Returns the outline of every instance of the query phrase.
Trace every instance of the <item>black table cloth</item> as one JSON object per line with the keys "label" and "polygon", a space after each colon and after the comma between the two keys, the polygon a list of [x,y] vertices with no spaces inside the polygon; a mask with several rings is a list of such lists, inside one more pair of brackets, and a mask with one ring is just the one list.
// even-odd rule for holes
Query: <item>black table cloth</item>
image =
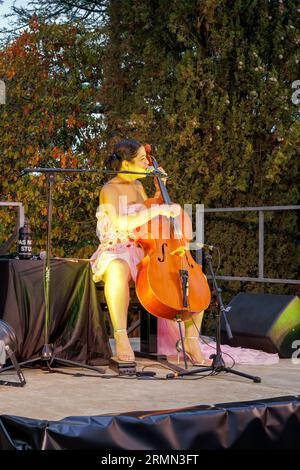
{"label": "black table cloth", "polygon": [[[91,264],[87,261],[53,258],[50,264],[50,307],[49,330],[49,344],[53,344],[55,356],[62,358],[89,364],[102,365],[107,364],[111,353],[103,315],[96,293],[96,288],[92,279]],[[18,339],[18,347],[17,356],[19,361],[30,359],[40,354],[45,343],[44,333],[45,317],[44,276],[45,261],[39,260],[0,259],[0,318],[13,327]]]}

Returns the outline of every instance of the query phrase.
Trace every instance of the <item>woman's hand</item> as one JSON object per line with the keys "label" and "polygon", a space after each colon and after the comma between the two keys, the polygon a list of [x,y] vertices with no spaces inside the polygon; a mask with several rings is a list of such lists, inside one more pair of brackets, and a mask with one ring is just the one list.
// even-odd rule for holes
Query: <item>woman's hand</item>
{"label": "woman's hand", "polygon": [[[162,167],[158,167],[158,169],[160,172],[165,174],[166,176],[167,174],[163,168]],[[164,184],[165,185],[166,185],[167,179],[168,178],[161,177],[161,179]]]}
{"label": "woman's hand", "polygon": [[[154,196],[154,198],[159,198],[161,195],[161,193],[159,185],[157,180],[155,177],[154,182],[156,190],[156,192]],[[161,180],[166,187],[167,178],[161,177]],[[158,167],[158,170],[163,173],[166,174],[165,170],[161,167]]]}

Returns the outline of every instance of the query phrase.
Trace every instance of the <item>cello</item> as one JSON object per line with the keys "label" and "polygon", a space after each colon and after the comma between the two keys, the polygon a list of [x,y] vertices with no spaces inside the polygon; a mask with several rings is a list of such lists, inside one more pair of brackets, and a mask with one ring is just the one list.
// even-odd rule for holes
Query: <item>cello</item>
{"label": "cello", "polygon": [[[157,317],[170,320],[183,321],[190,319],[192,315],[206,309],[209,305],[211,300],[211,292],[206,277],[203,273],[201,265],[195,262],[189,250],[189,242],[192,238],[192,224],[189,216],[182,208],[180,214],[176,217],[159,216],[152,219],[146,224],[135,229],[138,243],[143,247],[145,255],[141,262],[137,265],[138,271],[136,282],[136,293],[140,302],[147,311]],[[168,192],[160,176],[155,176],[155,185],[160,191],[160,198],[148,198],[144,203],[147,208],[154,204],[172,204]],[[145,148],[149,165],[156,169],[160,168],[157,161],[151,154],[151,146],[146,143]]]}

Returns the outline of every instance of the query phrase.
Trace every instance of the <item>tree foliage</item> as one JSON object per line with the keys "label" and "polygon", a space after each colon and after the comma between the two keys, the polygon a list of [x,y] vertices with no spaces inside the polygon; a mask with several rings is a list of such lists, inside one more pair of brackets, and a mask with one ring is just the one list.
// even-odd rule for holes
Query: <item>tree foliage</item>
{"label": "tree foliage", "polygon": [[49,22],[57,21],[62,22],[75,22],[79,20],[88,22],[89,25],[97,26],[102,25],[106,17],[106,13],[109,0],[54,0],[50,2],[46,0],[32,0],[25,6],[18,6],[14,4],[11,9],[11,14],[6,15],[14,20],[16,20],[11,28],[7,28],[10,32],[14,32],[16,28],[24,26],[26,27],[33,17]]}
{"label": "tree foliage", "polygon": [[[130,135],[155,144],[158,159],[168,171],[170,178],[169,188],[173,200],[181,202],[204,203],[206,207],[232,207],[299,204],[299,163],[298,152],[300,136],[299,108],[291,101],[293,81],[299,77],[299,23],[295,3],[291,1],[212,1],[176,0],[172,2],[127,0],[123,2],[111,2],[109,12],[109,41],[106,49],[104,81],[109,138],[124,135]],[[257,277],[258,273],[258,214],[207,216],[206,240],[220,245],[222,254],[221,274]],[[299,213],[267,212],[266,217],[266,254],[265,277],[299,278]]]}
{"label": "tree foliage", "polygon": [[[23,168],[41,166],[78,168],[99,165],[98,154],[101,138],[102,116],[98,100],[98,93],[103,79],[101,63],[102,47],[98,32],[86,32],[84,28],[77,25],[53,25],[40,24],[35,20],[30,23],[29,30],[24,32],[0,53],[0,75],[7,83],[7,104],[0,107],[1,191],[1,199],[23,202],[35,236],[35,251],[45,247],[47,210],[46,205],[46,196],[47,182],[44,175],[38,175],[18,177]],[[97,201],[99,178],[95,176],[81,176],[57,177],[53,192],[54,202],[53,237],[54,254],[85,256],[90,250],[89,243],[96,244],[94,225],[94,217]],[[14,217],[13,213],[2,210],[2,237],[7,233],[7,224],[11,224]]]}
{"label": "tree foliage", "polygon": [[[291,0],[218,0],[172,0],[114,0],[102,2],[79,0],[69,11],[69,19],[83,17],[87,29],[81,37],[81,47],[66,46],[65,42],[78,41],[77,36],[63,33],[70,25],[50,25],[29,33],[30,41],[36,42],[36,49],[42,34],[48,45],[41,56],[27,45],[21,47],[25,58],[9,53],[9,48],[1,52],[1,72],[9,82],[10,104],[2,112],[0,128],[2,153],[6,159],[6,169],[25,167],[40,151],[52,159],[54,146],[60,153],[51,162],[55,164],[65,158],[77,165],[95,162],[95,151],[100,166],[106,151],[118,138],[131,137],[153,144],[157,158],[169,175],[168,187],[173,200],[182,203],[204,203],[206,207],[231,207],[299,204],[299,161],[298,152],[300,136],[299,106],[291,101],[293,82],[299,78],[299,21],[295,2]],[[258,275],[258,215],[252,213],[233,216],[223,215],[207,216],[206,241],[220,245],[222,254],[221,274],[252,276]],[[87,186],[72,180],[65,191],[61,185],[60,211],[55,236],[62,254],[90,254],[95,239],[87,234],[94,232],[94,211],[98,187],[92,179]],[[265,277],[299,278],[299,218],[296,212],[267,212],[266,217],[266,254]],[[59,77],[47,72],[46,87],[37,78],[37,70],[53,67],[55,34],[60,34],[63,52],[64,67],[71,67]],[[39,0],[32,2],[38,15],[52,15],[71,2],[59,0],[50,3]],[[6,197],[26,197],[31,206],[37,206],[37,192],[28,196],[6,185]],[[29,73],[34,107],[26,115],[26,88],[24,84]],[[101,122],[94,122],[92,108],[97,103],[101,108]],[[100,6],[102,11],[91,16],[87,9],[92,4]],[[82,88],[82,68],[87,76],[88,88]],[[36,230],[46,222],[35,215]],[[294,288],[280,286],[281,292],[291,292]],[[79,195],[79,186],[91,192]],[[231,283],[228,288],[236,291],[237,283]],[[25,40],[22,35],[11,47]],[[10,130],[13,124],[17,126],[17,133]],[[95,132],[88,134],[91,125]],[[15,188],[23,188],[18,181]],[[72,231],[79,231],[74,239]],[[86,47],[90,40],[93,45]]]}

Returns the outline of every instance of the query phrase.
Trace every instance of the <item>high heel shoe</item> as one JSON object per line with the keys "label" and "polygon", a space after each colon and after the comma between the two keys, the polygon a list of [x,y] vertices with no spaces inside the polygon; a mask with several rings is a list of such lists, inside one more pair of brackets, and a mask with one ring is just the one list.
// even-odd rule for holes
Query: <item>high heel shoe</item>
{"label": "high heel shoe", "polygon": [[[212,361],[204,358],[202,361],[198,362],[195,361],[195,360],[190,353],[186,350],[186,346],[185,348],[185,353],[187,358],[189,359],[193,366],[199,367],[200,366],[210,366],[212,363]],[[179,339],[176,343],[177,357],[177,361],[179,365],[180,362],[180,354],[183,350],[182,345],[182,341]],[[195,339],[199,340],[199,338],[198,336],[194,336],[192,337],[187,337],[184,339]]]}
{"label": "high heel shoe", "polygon": [[[120,329],[114,330],[114,335],[116,343],[116,355],[119,360],[123,362],[132,362],[135,360],[135,356],[133,351],[132,351],[128,336],[127,335],[127,331],[124,327],[124,329]],[[127,342],[128,341],[131,351],[130,353],[119,353],[118,350],[118,341],[116,338],[116,336],[122,337],[124,334]],[[120,334],[121,332],[121,336]]]}

